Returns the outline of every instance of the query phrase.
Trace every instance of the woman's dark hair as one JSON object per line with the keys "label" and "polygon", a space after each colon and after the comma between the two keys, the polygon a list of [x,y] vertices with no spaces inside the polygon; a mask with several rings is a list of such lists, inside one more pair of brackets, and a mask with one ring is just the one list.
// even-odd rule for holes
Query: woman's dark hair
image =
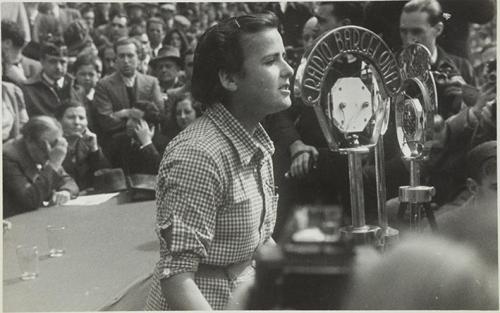
{"label": "woman's dark hair", "polygon": [[72,67],[73,73],[77,74],[76,73],[80,67],[88,65],[92,65],[99,74],[100,69],[99,66],[99,60],[94,55],[88,54],[82,54],[77,57],[77,58]]}
{"label": "woman's dark hair", "polygon": [[219,71],[223,70],[229,73],[237,73],[241,71],[244,60],[244,56],[240,40],[242,34],[249,34],[256,33],[269,28],[277,28],[279,21],[275,14],[271,12],[266,13],[247,15],[226,19],[208,29],[201,37],[195,50],[192,83],[192,92],[195,99],[201,102],[205,105],[210,106],[216,102],[225,102],[226,95],[226,91],[222,86],[219,79]]}
{"label": "woman's dark hair", "polygon": [[183,31],[177,29],[173,29],[166,34],[162,42],[163,47],[164,46],[168,45],[172,45],[171,42],[173,35],[174,34],[178,34],[180,38],[181,42],[181,46],[179,50],[182,60],[188,48],[188,41],[186,36]]}

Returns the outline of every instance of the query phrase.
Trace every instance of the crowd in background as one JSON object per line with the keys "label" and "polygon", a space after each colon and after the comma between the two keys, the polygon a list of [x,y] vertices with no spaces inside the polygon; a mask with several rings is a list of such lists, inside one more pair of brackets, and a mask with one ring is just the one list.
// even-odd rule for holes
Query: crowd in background
{"label": "crowd in background", "polygon": [[[109,186],[122,179],[121,189],[155,181],[163,152],[173,138],[203,114],[204,105],[191,96],[191,81],[197,42],[207,29],[223,19],[270,10],[278,16],[288,61],[296,71],[302,55],[319,35],[335,26],[352,25],[365,26],[381,36],[395,53],[401,50],[400,15],[405,2],[357,2],[329,7],[330,3],[310,2],[249,2],[109,3],[99,2],[89,3],[13,2],[1,4],[2,69],[3,201],[4,218],[52,204],[62,204],[80,194],[109,191]],[[496,83],[496,21],[494,1],[438,1],[451,16],[443,18],[444,30],[438,37],[438,47],[452,56],[434,70],[438,90],[440,123],[436,123],[436,146],[423,172],[427,177],[424,182],[437,188],[433,205],[436,213],[454,211],[443,219],[443,225],[459,216],[467,217],[470,213],[455,209],[461,207],[493,206],[491,199],[496,199],[496,177],[493,181],[491,160],[496,154],[496,118],[496,88],[492,91],[492,82]],[[307,119],[311,116],[295,98],[292,108],[269,117],[263,123],[275,145],[274,166],[276,181],[280,188],[277,234],[292,205],[308,203],[349,206],[347,164],[345,158],[328,153],[320,131],[316,134]],[[385,141],[387,154],[388,198],[397,197],[398,187],[409,182],[408,170],[397,151],[397,144],[390,139]],[[366,189],[367,206],[373,207],[367,214],[368,221],[375,221],[373,164],[366,159],[364,170]],[[460,76],[459,91],[440,81],[452,80]],[[489,255],[488,262],[497,263],[496,256]],[[403,228],[404,212],[397,213]],[[306,163],[315,164],[314,170],[304,167]],[[285,171],[293,178],[286,179]]]}

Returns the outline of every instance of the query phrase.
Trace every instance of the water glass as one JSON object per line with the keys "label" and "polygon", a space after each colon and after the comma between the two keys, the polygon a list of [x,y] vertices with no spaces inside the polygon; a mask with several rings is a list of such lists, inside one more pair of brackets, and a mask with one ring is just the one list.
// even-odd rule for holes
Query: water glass
{"label": "water glass", "polygon": [[65,226],[59,226],[47,225],[47,234],[49,253],[49,257],[60,257],[64,255],[65,251],[64,244],[64,240]]}
{"label": "water glass", "polygon": [[34,279],[38,276],[39,272],[39,263],[38,265],[39,260],[38,258],[39,254],[37,246],[27,245],[17,245],[16,251],[18,262],[21,272],[20,278],[23,280],[30,280]]}

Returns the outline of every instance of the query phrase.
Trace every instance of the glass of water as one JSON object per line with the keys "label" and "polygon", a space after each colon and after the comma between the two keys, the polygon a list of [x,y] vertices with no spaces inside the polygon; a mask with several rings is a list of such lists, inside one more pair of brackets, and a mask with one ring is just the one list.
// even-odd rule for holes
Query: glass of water
{"label": "glass of water", "polygon": [[37,246],[27,245],[17,245],[16,251],[18,262],[21,272],[20,278],[23,280],[30,280],[34,279],[38,276],[39,272],[39,254]]}
{"label": "glass of water", "polygon": [[49,252],[49,257],[59,257],[63,256],[65,252],[64,243],[64,235],[66,227],[65,226],[61,226],[47,225],[47,236]]}

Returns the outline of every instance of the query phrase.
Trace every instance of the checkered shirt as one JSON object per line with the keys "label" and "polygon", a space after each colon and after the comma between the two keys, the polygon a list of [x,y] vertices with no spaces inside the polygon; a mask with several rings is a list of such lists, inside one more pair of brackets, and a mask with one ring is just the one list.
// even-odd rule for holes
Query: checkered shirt
{"label": "checkered shirt", "polygon": [[160,280],[185,272],[194,272],[197,285],[213,309],[224,309],[235,288],[254,274],[251,265],[236,279],[209,278],[196,274],[199,263],[224,267],[232,264],[251,260],[257,248],[269,240],[273,231],[276,217],[277,195],[275,195],[272,162],[273,144],[260,124],[252,136],[243,127],[221,104],[215,104],[201,117],[182,132],[170,143],[165,152],[159,170],[157,189],[157,227],[156,231],[160,241],[160,260],[157,264],[153,276],[153,284],[147,300],[146,310],[166,310],[168,306],[161,292]]}

